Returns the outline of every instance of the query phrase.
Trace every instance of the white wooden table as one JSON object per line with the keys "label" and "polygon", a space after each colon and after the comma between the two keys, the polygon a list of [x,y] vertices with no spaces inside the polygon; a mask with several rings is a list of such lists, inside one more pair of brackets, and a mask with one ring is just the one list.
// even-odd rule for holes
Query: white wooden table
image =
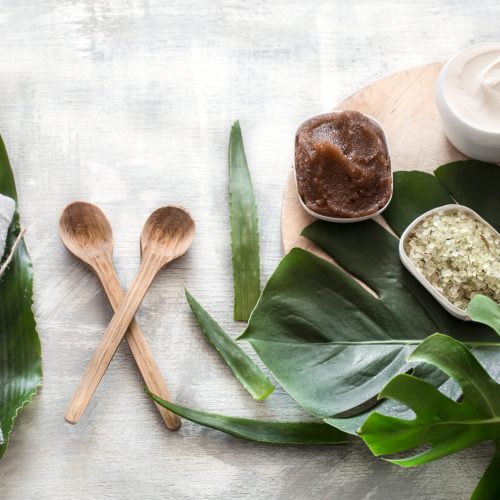
{"label": "white wooden table", "polygon": [[362,444],[348,447],[274,447],[250,444],[187,422],[177,434],[167,431],[142,389],[142,382],[126,344],[121,346],[81,423],[73,427],[65,423],[61,415],[112,313],[94,276],[68,255],[57,237],[57,218],[66,203],[79,198],[97,203],[111,219],[116,240],[115,261],[123,285],[129,285],[138,267],[140,229],[149,212],[163,203],[177,203],[189,207],[199,226],[190,254],[163,272],[152,287],[137,316],[176,401],[196,408],[258,418],[302,419],[305,415],[281,389],[262,404],[252,401],[196,327],[184,298],[183,285],[236,337],[244,325],[232,322],[232,287],[227,200],[227,143],[231,121],[240,118],[258,201],[263,283],[280,260],[280,210],[282,190],[292,158],[294,130],[305,117],[331,109],[337,101],[376,78],[413,65],[440,60],[471,43],[498,40],[499,1],[438,1],[280,1],[26,0],[0,0],[0,131],[7,145],[18,184],[21,212],[35,269],[35,311],[43,346],[45,387],[17,421],[7,454],[0,463],[0,499],[158,498],[208,498],[462,499],[467,498],[488,462],[493,447],[484,445],[418,469],[405,470],[374,458]]}

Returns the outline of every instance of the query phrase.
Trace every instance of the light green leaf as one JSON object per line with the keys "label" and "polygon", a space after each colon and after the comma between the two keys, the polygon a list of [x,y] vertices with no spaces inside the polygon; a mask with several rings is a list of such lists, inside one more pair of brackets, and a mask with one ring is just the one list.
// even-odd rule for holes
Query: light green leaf
{"label": "light green leaf", "polygon": [[346,434],[325,423],[311,422],[290,422],[264,421],[221,415],[195,410],[166,401],[146,390],[154,401],[180,416],[194,422],[223,432],[245,440],[268,444],[293,445],[313,445],[346,444],[351,438]]}
{"label": "light green leaf", "polygon": [[[352,415],[363,412],[386,383],[395,375],[410,370],[406,358],[419,343],[438,330],[467,343],[495,379],[500,379],[500,338],[484,325],[459,320],[450,315],[401,264],[398,249],[399,240],[373,220],[352,224],[334,224],[318,221],[305,229],[304,234],[340,264],[339,268],[301,249],[294,249],[284,257],[267,284],[242,337],[250,342],[262,360],[289,394],[305,409],[319,418],[330,419],[346,412]],[[395,172],[394,197],[384,215],[397,234],[401,233],[409,222],[430,208],[454,201],[437,178],[429,173],[415,172]],[[481,199],[497,200],[500,181],[500,168],[495,165],[467,163],[459,164],[460,175],[456,176],[452,166],[439,167],[440,175],[458,186],[465,171],[471,170],[486,181],[472,188],[481,190]],[[448,378],[437,369],[429,366],[419,369],[423,378],[438,388],[446,382]],[[500,210],[491,214],[485,205],[475,209],[493,225],[500,223]],[[346,271],[351,273],[375,292],[375,296],[361,286]],[[453,194],[461,201],[460,195],[468,192],[466,186]],[[353,428],[347,419],[343,429]],[[395,407],[388,412],[400,412]]]}
{"label": "light green leaf", "polygon": [[468,316],[474,321],[488,325],[500,335],[500,304],[485,296],[479,294],[473,297],[469,303],[466,310]]}
{"label": "light green leaf", "polygon": [[[13,259],[0,280],[0,425],[3,435],[3,442],[0,446],[0,458],[5,453],[14,421],[21,409],[32,400],[42,379],[41,358],[41,347],[32,310],[32,284],[33,276],[32,265],[23,240],[21,241],[15,251]],[[17,195],[13,175],[4,144],[0,137],[0,193],[17,200]],[[9,231],[5,256],[9,255],[10,251],[20,231],[19,216],[17,210]]]}
{"label": "light green leaf", "polygon": [[229,196],[232,254],[234,285],[234,319],[247,321],[254,307],[260,294],[260,273],[259,250],[258,221],[253,186],[247,164],[240,125],[237,120],[233,125],[231,130],[228,154],[229,174]]}
{"label": "light green leaf", "polygon": [[212,344],[216,349],[245,389],[257,400],[265,399],[274,390],[274,386],[260,369],[236,343],[209,314],[192,296],[186,289],[185,291],[187,300],[202,330]]}
{"label": "light green leaf", "polygon": [[[431,385],[418,378],[404,374],[397,375],[381,391],[378,398],[391,398],[405,405],[415,413],[415,419],[401,419],[373,412],[359,430],[359,434],[375,455],[390,455],[408,451],[429,444],[430,448],[407,457],[389,461],[404,466],[415,466],[435,460],[485,441],[500,441],[500,384],[496,383],[467,348],[461,343],[445,335],[435,334],[424,341],[409,357],[409,361],[430,363],[451,377],[460,385],[462,392],[462,401],[458,403],[448,398]],[[488,471],[479,488],[476,498],[489,498],[496,499],[500,494],[500,483],[497,476],[498,470],[496,475]],[[493,462],[498,465],[498,449]]]}

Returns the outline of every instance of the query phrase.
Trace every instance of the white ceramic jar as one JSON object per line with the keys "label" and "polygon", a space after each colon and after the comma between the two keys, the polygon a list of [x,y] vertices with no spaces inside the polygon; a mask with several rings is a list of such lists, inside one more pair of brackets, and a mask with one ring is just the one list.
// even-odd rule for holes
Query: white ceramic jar
{"label": "white ceramic jar", "polygon": [[438,78],[436,95],[437,105],[442,118],[444,131],[451,143],[461,152],[471,158],[487,162],[500,163],[500,43],[487,43],[469,47],[452,57],[443,67]]}

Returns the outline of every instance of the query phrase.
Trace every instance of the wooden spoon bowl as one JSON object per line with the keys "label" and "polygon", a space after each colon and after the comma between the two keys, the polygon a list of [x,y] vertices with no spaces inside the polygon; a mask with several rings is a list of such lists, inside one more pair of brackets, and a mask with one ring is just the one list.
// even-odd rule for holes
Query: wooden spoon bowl
{"label": "wooden spoon bowl", "polygon": [[84,202],[74,202],[67,206],[62,213],[59,223],[59,232],[64,244],[69,251],[76,257],[87,264],[92,265],[95,259],[103,253],[111,256],[113,247],[113,239],[112,230],[108,220],[103,212],[96,206],[90,203]]}
{"label": "wooden spoon bowl", "polygon": [[147,255],[153,256],[165,263],[162,266],[184,254],[191,245],[195,231],[195,224],[189,213],[181,207],[171,206],[164,206],[154,211],[149,217],[144,226],[141,236],[141,254],[143,258]]}

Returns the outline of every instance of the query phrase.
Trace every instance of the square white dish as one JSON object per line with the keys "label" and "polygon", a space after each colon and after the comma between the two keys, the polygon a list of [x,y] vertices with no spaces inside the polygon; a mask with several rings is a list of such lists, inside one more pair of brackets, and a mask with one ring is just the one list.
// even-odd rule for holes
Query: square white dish
{"label": "square white dish", "polygon": [[404,245],[410,233],[420,221],[433,214],[454,210],[462,211],[468,213],[491,229],[494,233],[499,234],[493,227],[476,212],[468,207],[457,204],[449,204],[437,208],[431,209],[415,219],[405,230],[401,236],[399,243],[399,252],[400,260],[406,268],[431,294],[449,313],[458,318],[466,321],[470,320],[465,311],[459,308],[452,303],[439,291],[429,282],[413,263],[405,252]]}

